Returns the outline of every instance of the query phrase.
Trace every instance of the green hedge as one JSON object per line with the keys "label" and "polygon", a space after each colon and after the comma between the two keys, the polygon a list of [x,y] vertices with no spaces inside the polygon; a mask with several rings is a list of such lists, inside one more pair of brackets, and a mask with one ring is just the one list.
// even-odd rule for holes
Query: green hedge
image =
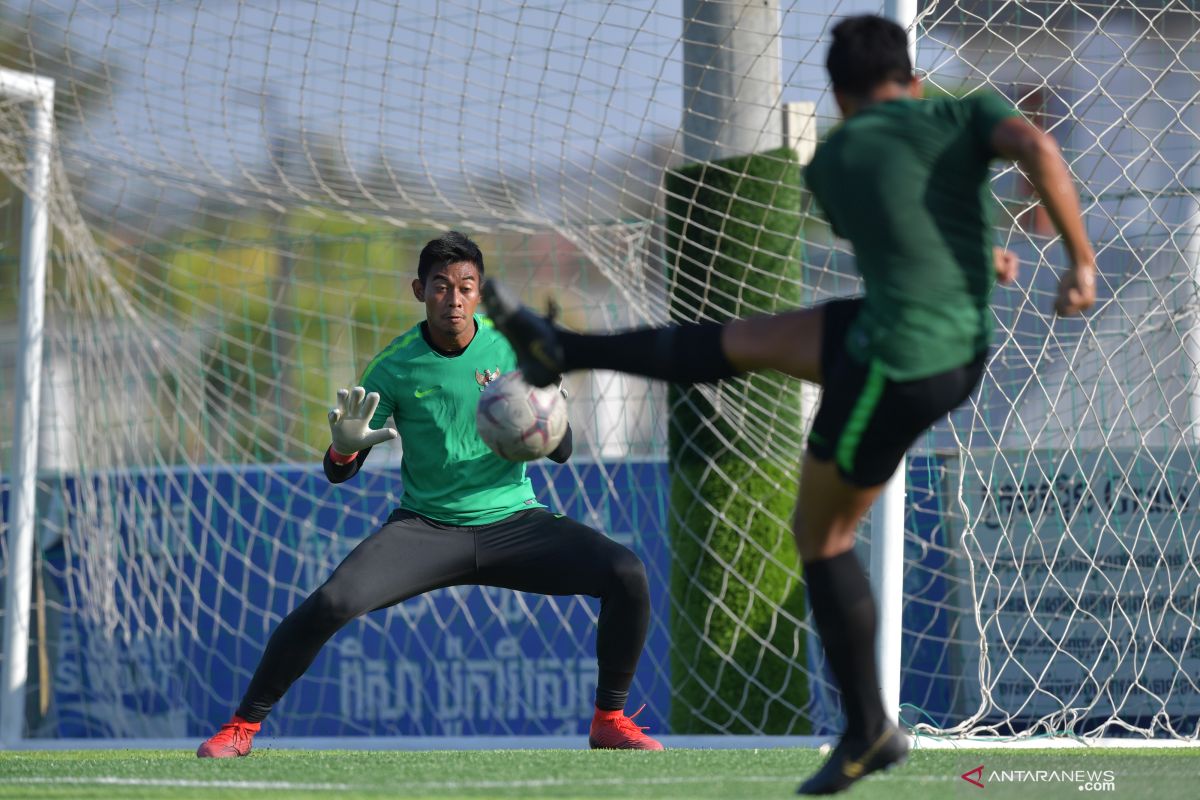
{"label": "green hedge", "polygon": [[[765,458],[760,446],[738,436],[695,388],[670,388],[670,422],[672,578],[672,673],[675,692],[670,727],[675,733],[805,733],[809,725],[795,714],[807,698],[804,633],[792,620],[804,614],[803,586],[795,578],[796,557],[790,531],[799,457],[799,385],[774,374],[759,374],[749,379],[757,397],[778,398],[778,414],[755,425],[774,430],[775,459]],[[707,318],[721,320],[800,305],[801,207],[799,164],[790,148],[688,167],[668,174],[668,252],[671,259],[671,314],[677,319],[696,319],[697,309]]]}

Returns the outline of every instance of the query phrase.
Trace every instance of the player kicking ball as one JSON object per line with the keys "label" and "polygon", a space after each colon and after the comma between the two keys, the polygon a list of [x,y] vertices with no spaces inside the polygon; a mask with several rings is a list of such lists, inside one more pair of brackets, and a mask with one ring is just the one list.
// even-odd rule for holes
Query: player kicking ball
{"label": "player kicking ball", "polygon": [[1061,235],[1070,263],[1061,278],[1055,308],[1060,315],[1078,314],[1095,300],[1094,255],[1085,232],[1074,187],[1054,141],[995,95],[982,92],[963,99],[920,100],[921,84],[912,71],[904,29],[878,16],[844,18],[835,28],[826,62],[843,122],[817,150],[805,173],[807,184],[838,235],[852,242],[865,295],[775,315],[717,324],[687,324],[608,335],[569,334],[521,305],[501,286],[485,284],[483,300],[498,328],[512,341],[527,380],[544,386],[571,369],[609,369],[687,384],[717,381],[749,371],[771,369],[824,386],[822,398],[807,444],[793,526],[815,626],[843,700],[847,728],[826,763],[798,789],[801,795],[838,793],[866,775],[905,760],[910,746],[903,731],[889,719],[881,701],[875,657],[876,611],[868,580],[852,550],[857,526],[918,435],[969,397],[983,375],[991,329],[989,299],[995,281],[1015,278],[1015,258],[991,247],[989,164],[995,158],[1015,161],[1026,171]]}
{"label": "player kicking ball", "polygon": [[[333,484],[351,479],[362,467],[372,447],[400,435],[405,446],[402,463],[403,495],[399,506],[379,530],[359,543],[326,581],[282,621],[273,632],[235,715],[196,751],[199,758],[247,756],[264,719],[334,633],[360,615],[391,606],[434,589],[458,585],[483,585],[548,595],[589,595],[600,599],[597,639],[598,679],[589,742],[592,748],[661,750],[663,746],[625,715],[624,708],[648,629],[649,593],[644,565],[632,551],[579,522],[547,511],[535,498],[524,464],[500,459],[481,441],[475,426],[476,407],[485,383],[517,367],[514,351],[488,320],[475,314],[484,273],[484,258],[476,243],[453,230],[428,243],[421,252],[412,292],[426,307],[426,320],[397,338],[368,364],[359,387],[338,392],[337,407],[328,414],[333,442],[324,457],[324,473]],[[550,458],[562,464],[572,449],[570,429]],[[389,415],[395,419],[396,429],[384,427]]]}

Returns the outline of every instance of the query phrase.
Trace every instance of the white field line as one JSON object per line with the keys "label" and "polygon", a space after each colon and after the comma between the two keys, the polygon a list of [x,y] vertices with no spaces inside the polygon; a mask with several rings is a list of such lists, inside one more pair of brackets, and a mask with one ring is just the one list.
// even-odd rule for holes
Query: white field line
{"label": "white field line", "polygon": [[[255,740],[255,751],[272,750],[462,751],[519,750],[588,750],[586,736],[452,736],[368,737],[353,736],[337,737],[278,737],[260,733]],[[25,739],[12,743],[5,748],[11,751],[112,750],[194,750],[202,737],[191,738],[133,738],[111,739],[49,738]],[[726,735],[676,736],[666,735],[658,737],[668,749],[745,749],[812,748],[835,741],[829,737]]]}
{"label": "white field line", "polygon": [[923,735],[909,736],[913,749],[978,751],[982,750],[994,752],[1051,749],[1126,750],[1179,749],[1191,749],[1200,751],[1200,739],[1193,739],[1089,738],[1060,736],[1011,739],[986,737],[982,738],[946,738]]}
{"label": "white field line", "polygon": [[[260,734],[255,741],[256,750],[389,750],[412,751],[461,750],[541,750],[554,749],[587,750],[586,738],[578,736],[440,737],[276,737]],[[948,738],[920,735],[909,739],[915,749],[1002,750],[1073,748],[1105,749],[1200,748],[1200,739],[1167,740],[1159,739],[1085,739],[1065,737],[1028,738],[1019,740],[992,738]],[[666,735],[657,737],[668,749],[743,749],[816,748],[824,744],[836,744],[836,738],[815,736]],[[41,750],[141,749],[194,750],[201,737],[185,739],[159,738],[135,739],[25,739],[14,743],[0,751]]]}
{"label": "white field line", "polygon": [[128,778],[108,776],[88,776],[72,777],[68,776],[46,777],[22,777],[0,778],[0,785],[106,785],[146,787],[196,788],[263,789],[277,789],[293,791],[341,791],[358,790],[366,788],[349,784],[331,783],[303,783],[260,781],[206,780],[176,779]]}

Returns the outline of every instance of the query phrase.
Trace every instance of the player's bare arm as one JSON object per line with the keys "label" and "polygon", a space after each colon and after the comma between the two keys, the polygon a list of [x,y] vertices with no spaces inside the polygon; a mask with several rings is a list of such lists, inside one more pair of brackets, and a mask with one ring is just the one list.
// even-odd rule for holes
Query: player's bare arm
{"label": "player's bare arm", "polygon": [[1066,164],[1054,138],[1022,118],[1013,117],[998,124],[992,134],[991,144],[999,156],[1016,162],[1027,175],[1045,206],[1055,227],[1061,235],[1070,262],[1060,281],[1054,310],[1061,315],[1077,314],[1091,307],[1095,301],[1095,255],[1084,228],[1078,196]]}

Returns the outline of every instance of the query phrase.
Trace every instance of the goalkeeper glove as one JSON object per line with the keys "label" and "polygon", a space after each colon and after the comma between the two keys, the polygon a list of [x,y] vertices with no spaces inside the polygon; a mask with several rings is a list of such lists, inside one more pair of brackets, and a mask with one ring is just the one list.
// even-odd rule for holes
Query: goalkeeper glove
{"label": "goalkeeper glove", "polygon": [[370,422],[376,411],[380,398],[377,392],[366,393],[363,387],[357,386],[352,389],[339,389],[337,393],[337,404],[328,414],[334,452],[343,456],[350,456],[367,448],[395,438],[400,434],[393,428],[371,429]]}

